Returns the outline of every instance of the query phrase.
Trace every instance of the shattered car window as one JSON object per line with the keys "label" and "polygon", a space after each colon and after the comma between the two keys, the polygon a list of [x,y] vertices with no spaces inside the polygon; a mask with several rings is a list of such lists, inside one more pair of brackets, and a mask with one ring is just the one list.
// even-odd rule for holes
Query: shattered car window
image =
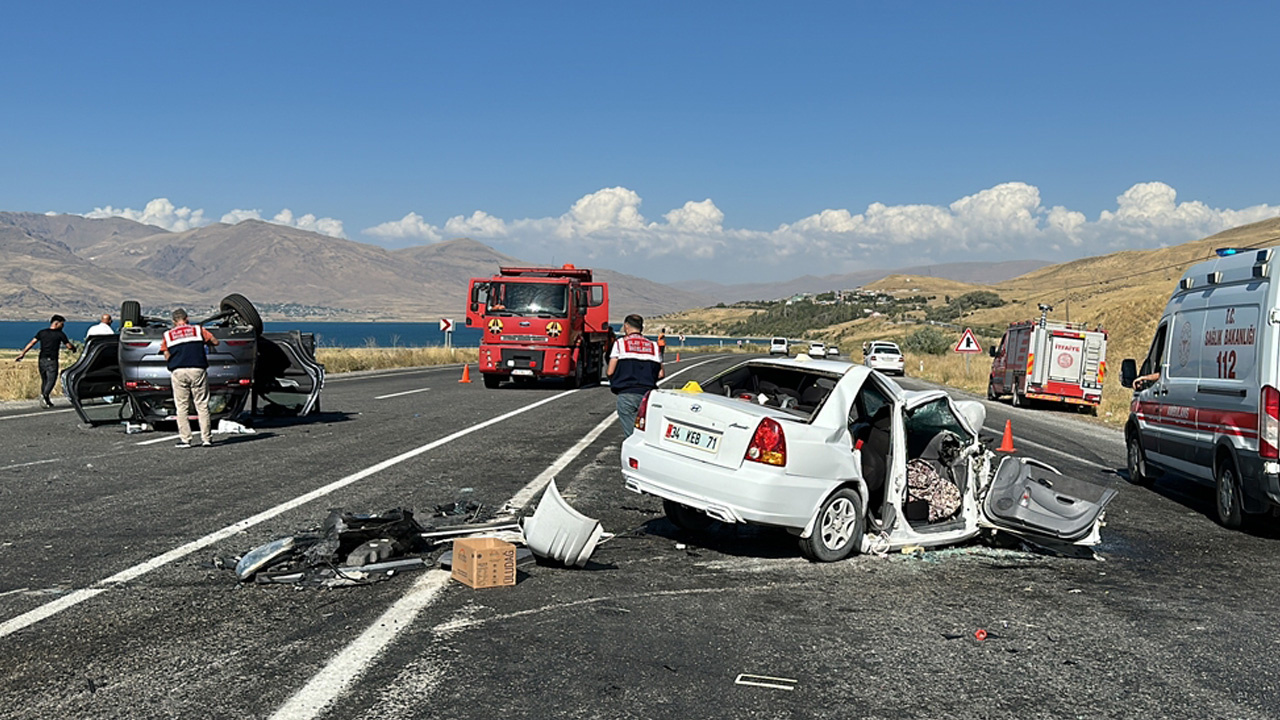
{"label": "shattered car window", "polygon": [[814,413],[835,387],[839,376],[804,371],[786,367],[747,363],[731,369],[702,384],[704,392],[757,401],[769,406],[780,408],[801,416],[808,417]]}
{"label": "shattered car window", "polygon": [[968,439],[973,438],[953,413],[948,399],[943,396],[933,401],[909,411],[906,423],[908,456],[912,458],[919,457],[935,436],[944,431],[949,431],[962,438]]}

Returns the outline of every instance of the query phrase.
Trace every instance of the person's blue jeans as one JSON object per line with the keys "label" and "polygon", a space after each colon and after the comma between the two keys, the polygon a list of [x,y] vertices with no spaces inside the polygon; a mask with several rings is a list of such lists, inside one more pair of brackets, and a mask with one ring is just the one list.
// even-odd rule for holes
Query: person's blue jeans
{"label": "person's blue jeans", "polygon": [[617,415],[625,437],[630,437],[635,429],[635,420],[644,395],[635,393],[621,393],[616,396]]}

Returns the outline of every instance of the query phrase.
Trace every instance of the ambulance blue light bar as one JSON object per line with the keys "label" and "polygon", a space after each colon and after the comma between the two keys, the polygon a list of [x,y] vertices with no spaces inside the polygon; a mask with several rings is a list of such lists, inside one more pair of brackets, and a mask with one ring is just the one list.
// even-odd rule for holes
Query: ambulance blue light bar
{"label": "ambulance blue light bar", "polygon": [[1235,255],[1240,252],[1240,248],[1219,248],[1215,250],[1218,257],[1226,257]]}

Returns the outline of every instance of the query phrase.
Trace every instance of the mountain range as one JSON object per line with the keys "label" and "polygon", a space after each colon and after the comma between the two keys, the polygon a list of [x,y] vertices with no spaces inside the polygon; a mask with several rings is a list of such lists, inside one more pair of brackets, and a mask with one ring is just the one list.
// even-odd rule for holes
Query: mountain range
{"label": "mountain range", "polygon": [[[92,219],[74,215],[0,212],[0,301],[4,319],[44,319],[54,312],[86,318],[118,308],[123,300],[138,300],[146,308],[214,306],[231,291],[250,297],[267,315],[339,320],[429,320],[461,314],[469,278],[494,274],[499,266],[530,264],[467,238],[395,250],[252,219],[232,225],[217,223],[179,233],[121,218]],[[887,275],[892,271],[868,271],[845,276],[806,277],[784,282],[726,286],[710,282],[669,285],[601,268],[596,278],[609,283],[613,313],[619,316],[632,312],[651,315],[739,300],[764,299],[866,284]],[[1046,264],[1028,261],[998,264],[964,263],[910,271],[970,281],[999,281]]]}

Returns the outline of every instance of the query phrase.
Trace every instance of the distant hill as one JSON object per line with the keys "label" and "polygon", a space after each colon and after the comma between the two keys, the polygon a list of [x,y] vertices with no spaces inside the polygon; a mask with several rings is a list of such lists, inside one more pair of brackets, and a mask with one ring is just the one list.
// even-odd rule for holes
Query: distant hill
{"label": "distant hill", "polygon": [[[122,300],[135,299],[150,307],[180,304],[213,306],[229,292],[239,292],[260,305],[304,306],[310,318],[426,320],[462,314],[468,278],[493,274],[503,265],[530,265],[468,238],[392,251],[384,248],[256,220],[230,225],[217,223],[180,234],[118,218],[103,219],[0,212],[0,301],[6,319],[43,319],[53,312],[90,316],[119,307]],[[613,311],[620,317],[631,311],[651,315],[714,303],[709,298],[624,274],[602,270],[598,276],[610,283]]]}
{"label": "distant hill", "polygon": [[779,282],[765,283],[750,283],[726,285],[707,281],[691,281],[672,283],[674,287],[714,298],[718,302],[730,303],[747,300],[763,300],[787,297],[800,293],[817,293],[840,289],[847,289],[871,284],[891,275],[903,274],[933,277],[973,284],[994,284],[1049,265],[1048,261],[1032,260],[1016,260],[997,263],[967,262],[921,266],[892,270],[869,270],[839,275],[807,276]]}

